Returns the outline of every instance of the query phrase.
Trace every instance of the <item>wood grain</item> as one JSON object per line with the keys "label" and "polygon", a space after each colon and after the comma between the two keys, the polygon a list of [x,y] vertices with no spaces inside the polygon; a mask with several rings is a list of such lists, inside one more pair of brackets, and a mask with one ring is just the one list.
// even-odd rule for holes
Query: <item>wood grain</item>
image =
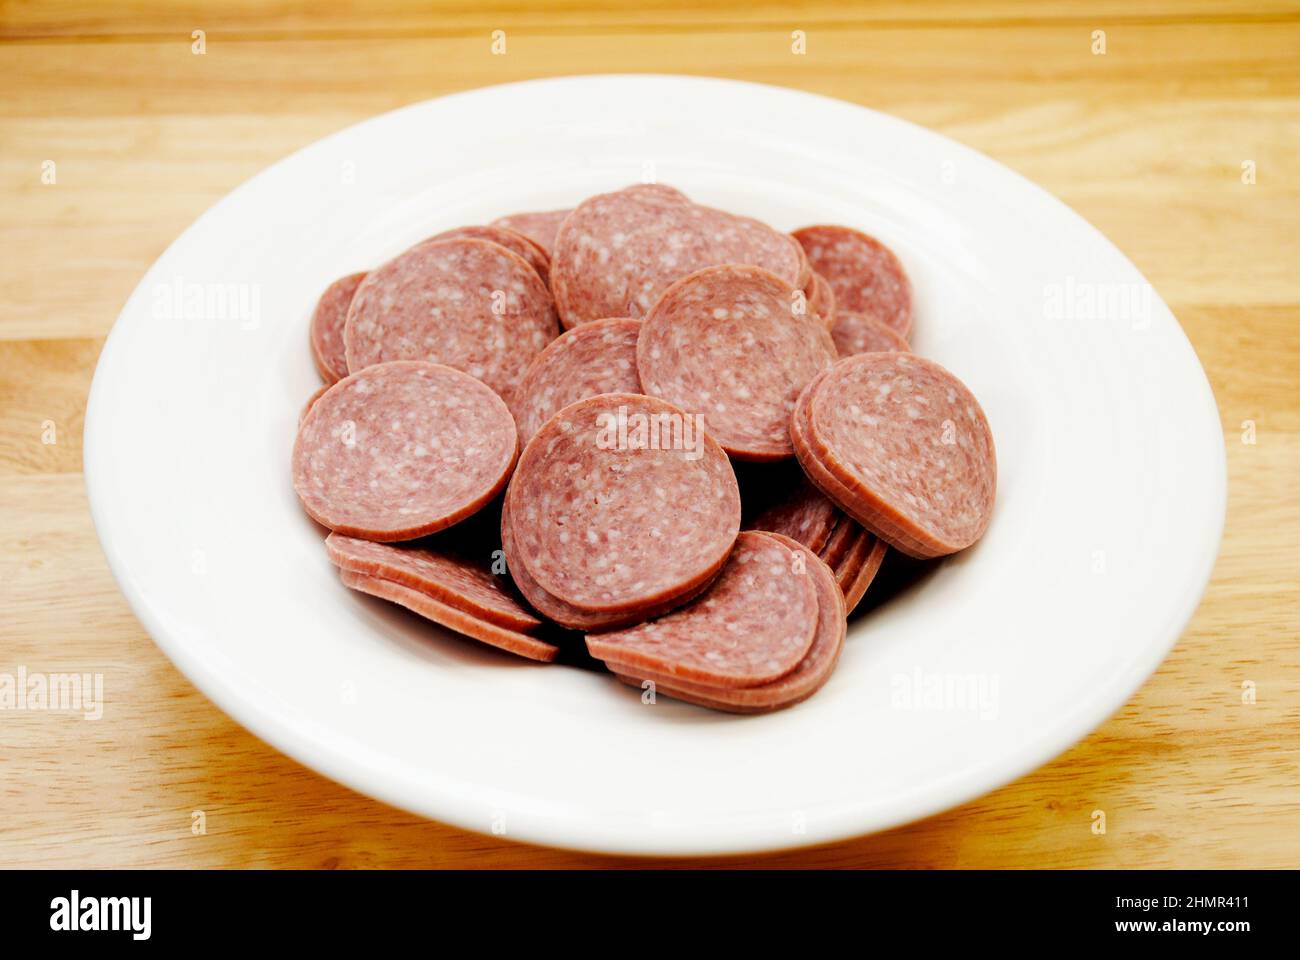
{"label": "wood grain", "polygon": [[[1228,450],[1230,498],[1226,535],[1210,589],[1177,648],[1129,704],[1081,743],[1032,775],[952,812],[874,837],[781,855],[690,862],[697,865],[990,867],[1293,866],[1300,861],[1300,744],[1295,736],[1300,689],[1297,535],[1300,531],[1300,287],[1292,240],[1300,212],[1296,146],[1300,141],[1300,5],[1273,1],[1244,8],[1202,0],[1147,5],[995,2],[842,4],[616,3],[382,3],[14,2],[0,3],[0,240],[0,536],[0,669],[104,673],[107,707],[99,722],[61,714],[0,712],[0,864],[48,866],[618,866],[642,862],[555,851],[467,833],[392,810],[300,768],[225,718],[172,667],[135,621],[108,572],[89,520],[80,472],[80,425],[96,354],[120,307],[154,258],[205,208],[269,163],[342,126],[412,101],[492,83],[566,73],[655,71],[721,75],[786,85],[860,102],[934,128],[997,158],[1063,198],[1129,254],[1175,310],[1205,366],[1219,403]],[[489,55],[490,30],[507,30],[509,55]],[[808,31],[808,55],[790,54],[790,30]],[[207,54],[191,54],[191,29],[207,30]],[[1093,29],[1108,31],[1105,57],[1089,52]],[[1096,809],[1107,811],[1106,835],[1090,831]],[[207,834],[191,834],[193,811],[206,814]],[[57,183],[41,183],[45,160],[56,162]],[[1256,183],[1241,182],[1245,161],[1255,163]],[[1255,444],[1242,442],[1243,422],[1255,423]],[[1242,683],[1253,684],[1257,701],[1243,704]]]}

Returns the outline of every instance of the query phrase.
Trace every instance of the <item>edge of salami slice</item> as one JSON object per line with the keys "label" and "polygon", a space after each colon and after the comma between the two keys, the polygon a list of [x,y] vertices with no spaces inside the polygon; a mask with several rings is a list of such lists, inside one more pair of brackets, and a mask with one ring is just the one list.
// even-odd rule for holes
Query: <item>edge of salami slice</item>
{"label": "edge of salami slice", "polygon": [[549,286],[550,256],[538,243],[519,231],[497,224],[488,225],[469,225],[449,229],[428,238],[424,242],[459,239],[477,239],[495,243],[520,256],[532,266],[543,282]]}
{"label": "edge of salami slice", "polygon": [[[812,268],[827,279],[835,293],[837,310],[860,312],[874,311],[878,318],[895,329],[904,337],[910,336],[913,322],[911,281],[896,254],[884,243],[863,231],[842,225],[816,224],[795,230],[791,234],[805,250]],[[840,255],[835,263],[831,263],[834,254]]]}
{"label": "edge of salami slice", "polygon": [[514,230],[534,242],[549,258],[554,247],[556,233],[564,219],[572,212],[572,207],[554,210],[522,212],[499,217],[491,221],[490,226],[499,226]]}
{"label": "edge of salami slice", "polygon": [[884,558],[888,550],[886,543],[876,537],[870,552],[845,594],[846,615],[853,612],[858,606],[880,569]]}
{"label": "edge of salami slice", "polygon": [[910,352],[910,346],[905,338],[894,329],[869,314],[841,311],[836,316],[831,331],[832,337],[841,358],[867,352],[891,351]]}
{"label": "edge of salami slice", "polygon": [[314,361],[318,372],[328,386],[348,375],[344,343],[344,328],[350,305],[357,288],[367,275],[365,270],[339,278],[331,283],[321,295],[313,312],[309,327],[309,339]]}
{"label": "edge of salami slice", "polygon": [[732,556],[711,588],[690,604],[658,620],[619,631],[587,634],[587,649],[593,657],[680,680],[720,687],[751,687],[777,680],[796,669],[810,648],[817,630],[818,600],[813,578],[807,574],[807,564],[796,563],[796,552],[768,532],[744,531],[739,535]]}
{"label": "edge of salami slice", "polygon": [[331,532],[324,542],[331,561],[341,569],[402,584],[488,622],[524,632],[538,628],[542,621],[533,615],[500,583],[498,578],[479,565],[454,554],[414,546],[402,547],[350,537]]}
{"label": "edge of salami slice", "polygon": [[831,534],[823,548],[819,553],[819,557],[833,569],[839,564],[849,546],[853,542],[855,531],[861,526],[837,506],[837,521]]}
{"label": "edge of salami slice", "polygon": [[846,602],[830,568],[809,549],[791,538],[778,534],[769,534],[792,550],[802,554],[814,580],[818,604],[818,625],[811,646],[794,671],[772,682],[753,687],[725,688],[692,682],[618,663],[606,663],[619,679],[639,687],[647,680],[654,682],[656,691],[685,701],[720,710],[745,713],[766,712],[785,708],[804,701],[820,689],[834,672],[846,635]]}
{"label": "edge of salami slice", "polygon": [[852,541],[840,562],[833,567],[836,580],[841,590],[847,594],[848,589],[866,561],[873,545],[878,540],[874,535],[861,526],[857,526]]}
{"label": "edge of salami slice", "polygon": [[808,312],[819,316],[826,327],[833,332],[837,318],[837,308],[833,290],[827,280],[819,274],[813,271],[808,282],[805,286],[806,304]]}
{"label": "edge of salami slice", "polygon": [[753,520],[751,528],[790,537],[817,555],[825,547],[842,513],[822,492],[804,478],[785,498],[769,507]]}
{"label": "edge of salami slice", "polygon": [[543,662],[552,662],[559,652],[559,648],[534,637],[487,622],[444,603],[426,594],[402,584],[340,568],[340,576],[343,583],[350,588],[399,605],[422,617],[461,635],[528,659]]}

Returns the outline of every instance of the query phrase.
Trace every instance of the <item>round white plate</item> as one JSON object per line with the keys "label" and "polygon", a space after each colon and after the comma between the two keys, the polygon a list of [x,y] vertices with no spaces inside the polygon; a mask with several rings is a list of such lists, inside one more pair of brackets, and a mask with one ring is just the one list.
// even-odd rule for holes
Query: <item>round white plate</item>
{"label": "round white plate", "polygon": [[[136,614],[171,660],[212,700],[256,734],[305,764],[379,800],[473,830],[578,849],[665,854],[756,851],[822,842],[889,827],[951,807],[1022,775],[1067,748],[1124,703],[1178,639],[1211,572],[1224,516],[1226,481],[1220,421],[1204,373],[1174,317],[1121,252],[1060,202],[1000,165],[944,137],[853,105],[780,88],[692,77],[616,76],[553,79],[489,88],[414,105],[346,129],[269,168],[210,209],[163,254],[127,303],[100,358],[85,424],[85,463],[92,513],[110,564]],[[652,706],[610,677],[574,668],[532,666],[467,642],[342,587],[291,488],[289,462],[299,409],[319,384],[307,347],[308,316],[320,291],[338,275],[372,266],[437,230],[518,211],[570,205],[588,195],[648,178],[675,185],[699,201],[759,217],[784,230],[815,222],[849,223],[879,236],[901,256],[917,291],[914,348],[957,372],[981,400],[995,434],[1000,470],[997,507],[987,536],[853,624],[839,669],[820,693],[797,708],[759,717],[726,716],[661,698]]]}

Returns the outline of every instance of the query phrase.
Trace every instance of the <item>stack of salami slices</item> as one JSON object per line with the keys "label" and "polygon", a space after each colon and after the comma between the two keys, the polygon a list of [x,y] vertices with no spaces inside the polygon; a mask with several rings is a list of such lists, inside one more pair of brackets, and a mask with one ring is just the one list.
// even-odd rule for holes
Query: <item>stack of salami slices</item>
{"label": "stack of salami slices", "polygon": [[754,219],[698,204],[670,186],[642,184],[587,199],[573,208],[516,214],[436,233],[387,262],[340,278],[323,292],[311,320],[309,346],[324,383],[303,408],[292,458],[293,484],[308,515],[329,530],[325,547],[346,586],[405,608],[466,638],[536,661],[602,661],[616,680],[702,706],[745,714],[780,709],[807,699],[830,678],[845,642],[847,615],[858,606],[890,549],[927,559],[966,548],[987,529],[996,489],[995,455],[989,425],[970,391],[942,366],[911,353],[912,290],[901,263],[880,241],[848,227],[819,225],[784,234]]}

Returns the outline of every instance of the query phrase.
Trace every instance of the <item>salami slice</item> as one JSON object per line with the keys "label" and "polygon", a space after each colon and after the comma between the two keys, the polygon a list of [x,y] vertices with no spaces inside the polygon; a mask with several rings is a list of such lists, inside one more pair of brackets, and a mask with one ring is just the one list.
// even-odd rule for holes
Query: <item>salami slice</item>
{"label": "salami slice", "polygon": [[345,352],[344,337],[345,322],[355,291],[365,277],[366,272],[357,272],[334,281],[321,296],[314,311],[310,327],[310,342],[315,363],[318,371],[327,384],[332,384],[348,374]]}
{"label": "salami slice", "polygon": [[774,274],[752,266],[726,265],[699,270],[670,287],[644,321],[637,347],[637,365],[643,391],[704,417],[707,431],[731,455],[741,459],[772,460],[794,455],[789,433],[790,415],[798,395],[813,376],[835,362],[835,347],[826,329],[814,319],[791,312],[797,291]]}
{"label": "salami slice", "polygon": [[789,547],[760,530],[740,533],[728,563],[710,589],[692,603],[658,620],[622,630],[587,635],[587,647],[592,656],[628,669],[645,670],[664,677],[722,687],[751,687],[774,681],[792,672],[810,649],[819,619],[817,592],[807,564]]}
{"label": "salami slice", "polygon": [[819,274],[814,272],[805,288],[807,309],[808,313],[820,317],[824,325],[829,329],[833,331],[836,320],[836,305],[833,291],[828,281]]}
{"label": "salami slice", "polygon": [[506,495],[517,559],[544,590],[566,603],[596,613],[628,612],[682,596],[718,574],[732,548],[740,523],[740,500],[735,475],[725,454],[692,417],[660,399],[630,394],[602,394],[565,407],[543,426],[528,443]]}
{"label": "salami slice", "polygon": [[788,538],[776,535],[778,540],[793,551],[802,553],[816,592],[818,615],[818,623],[811,646],[793,671],[774,681],[753,687],[729,688],[697,683],[615,663],[610,665],[620,679],[639,687],[645,679],[655,682],[656,692],[711,708],[740,713],[763,712],[789,707],[805,700],[822,687],[833,671],[843,646],[846,633],[846,612],[845,601],[829,568],[804,546]]}
{"label": "salami slice", "polygon": [[549,257],[553,252],[556,233],[564,219],[571,212],[571,208],[556,210],[518,213],[498,218],[489,225],[505,227],[520,233],[536,243]]}
{"label": "salami slice", "polygon": [[846,592],[866,561],[877,538],[860,525],[854,524],[855,531],[842,558],[833,568],[836,580],[841,590]]}
{"label": "salami slice", "polygon": [[836,316],[831,333],[840,356],[845,357],[863,353],[895,351],[908,352],[910,348],[905,338],[892,328],[867,314],[839,311]]}
{"label": "salami slice", "polygon": [[504,247],[527,261],[535,270],[544,283],[549,283],[550,258],[545,249],[522,233],[501,225],[472,225],[449,229],[429,238],[426,242],[461,239],[477,239],[495,243]]}
{"label": "salami slice", "polygon": [[871,549],[856,575],[844,592],[845,599],[846,615],[856,609],[870,585],[874,580],[881,566],[888,547],[880,538],[874,538]]}
{"label": "salami slice", "polygon": [[660,185],[642,185],[584,200],[564,221],[556,236],[552,267],[552,286],[563,325],[570,327],[606,316],[644,317],[671,283],[699,269],[720,264],[751,264],[767,269],[792,286],[801,287],[805,278],[804,264],[788,237],[757,221],[697,205],[674,189]]}
{"label": "salami slice", "polygon": [[341,534],[381,541],[412,539],[450,526],[486,505],[504,487],[518,452],[518,438],[513,419],[503,401],[483,383],[450,367],[417,361],[401,361],[366,368],[339,381],[317,400],[301,425],[293,451],[294,487],[310,517]]}
{"label": "salami slice", "polygon": [[507,568],[516,585],[532,607],[548,619],[570,629],[586,631],[606,630],[637,623],[662,615],[688,602],[709,586],[710,581],[706,581],[684,595],[656,603],[643,608],[619,613],[596,613],[580,609],[564,602],[548,593],[532,578],[524,564],[517,562],[518,554],[511,531],[508,507],[503,504],[501,519],[501,540],[507,563]]}
{"label": "salami slice", "polygon": [[[910,556],[925,558],[956,552],[976,541],[987,528],[996,494],[996,457],[990,429],[978,402],[961,381],[935,362],[908,353],[868,353],[840,360],[809,393],[806,424],[809,444],[819,465],[846,489],[852,502],[839,504],[880,537]],[[821,488],[835,500],[835,491]]]}
{"label": "salami slice", "polygon": [[405,585],[341,568],[340,573],[343,584],[353,589],[398,604],[428,620],[468,637],[529,659],[544,662],[553,661],[559,652],[557,647],[531,636],[488,622],[442,602],[434,597]]}
{"label": "salami slice", "polygon": [[507,398],[531,361],[559,332],[550,295],[536,271],[522,258],[499,245],[475,238],[421,243],[368,274],[357,290],[349,310],[345,333],[348,369],[354,372],[372,364],[395,360],[426,360],[446,364],[476,377]]}
{"label": "salami slice", "polygon": [[793,492],[783,500],[768,508],[754,520],[752,527],[791,538],[817,554],[825,546],[841,514],[838,508],[819,490],[805,479],[798,484]]}
{"label": "salami slice", "polygon": [[796,230],[793,235],[803,247],[815,272],[825,277],[834,292],[836,310],[870,314],[888,325],[905,338],[910,335],[912,324],[912,296],[910,282],[900,262],[888,247],[864,233],[845,226],[817,225]]}
{"label": "salami slice", "polygon": [[490,557],[484,562],[476,562],[465,556],[448,551],[412,546],[396,546],[331,533],[326,540],[326,547],[332,562],[342,569],[403,584],[478,618],[519,631],[530,631],[541,625],[541,621],[527,610],[516,598],[507,578],[495,576],[490,569]]}
{"label": "salami slice", "polygon": [[641,320],[620,318],[595,321],[569,330],[551,343],[532,361],[516,394],[513,406],[522,442],[526,443],[547,420],[563,407],[579,400],[604,393],[641,393],[641,388],[636,366],[636,344],[641,325]]}

